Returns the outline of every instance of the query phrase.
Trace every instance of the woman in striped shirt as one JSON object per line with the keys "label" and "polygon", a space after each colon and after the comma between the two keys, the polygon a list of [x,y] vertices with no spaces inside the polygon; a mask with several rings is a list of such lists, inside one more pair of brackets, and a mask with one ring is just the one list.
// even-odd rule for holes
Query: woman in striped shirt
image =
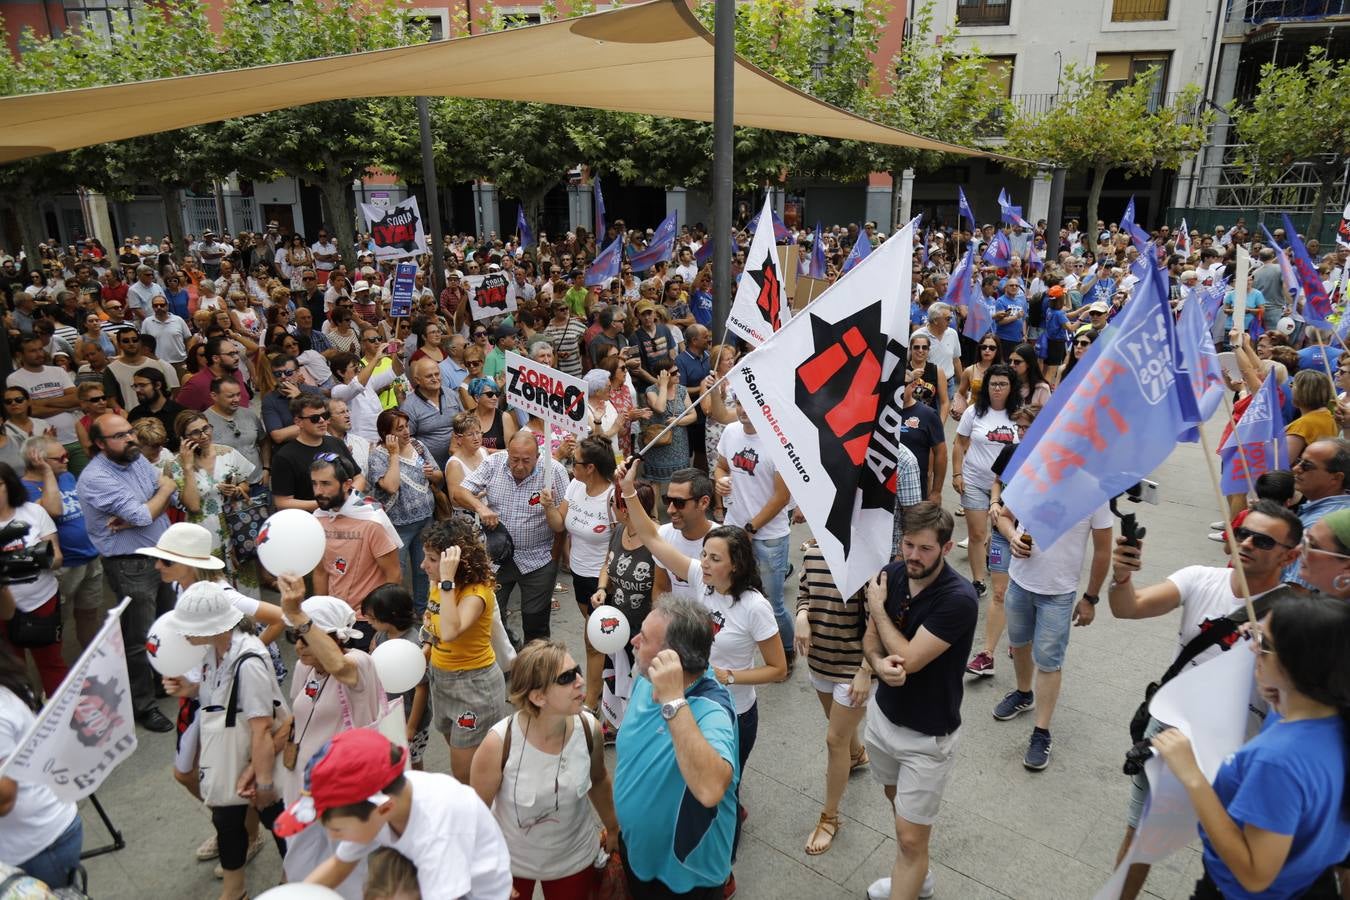
{"label": "woman in striped shirt", "polygon": [[828,851],[842,822],[837,810],[851,772],[869,763],[867,754],[858,734],[873,687],[872,673],[862,653],[862,639],[866,626],[866,603],[861,590],[849,600],[841,596],[819,549],[812,541],[805,549],[797,603],[795,642],[797,654],[808,659],[809,677],[828,720],[826,790],[823,811],[804,848],[808,855],[818,855]]}

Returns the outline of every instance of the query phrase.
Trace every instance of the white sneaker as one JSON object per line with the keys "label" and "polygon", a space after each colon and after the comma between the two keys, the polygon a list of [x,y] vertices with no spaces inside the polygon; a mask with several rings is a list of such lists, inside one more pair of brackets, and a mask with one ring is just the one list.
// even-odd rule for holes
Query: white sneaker
{"label": "white sneaker", "polygon": [[965,538],[958,542],[956,546],[961,549],[966,550],[968,549],[969,538]]}
{"label": "white sneaker", "polygon": [[1227,528],[1229,524],[1228,522],[1216,521],[1209,523],[1209,529],[1213,531],[1221,531]]}
{"label": "white sneaker", "polygon": [[[872,883],[869,887],[867,893],[869,900],[890,900],[892,878],[884,877]],[[931,869],[926,875],[918,896],[922,900],[934,897],[935,884]]]}
{"label": "white sneaker", "polygon": [[1221,544],[1226,543],[1227,539],[1225,531],[1220,530],[1209,533],[1207,536],[1209,540]]}

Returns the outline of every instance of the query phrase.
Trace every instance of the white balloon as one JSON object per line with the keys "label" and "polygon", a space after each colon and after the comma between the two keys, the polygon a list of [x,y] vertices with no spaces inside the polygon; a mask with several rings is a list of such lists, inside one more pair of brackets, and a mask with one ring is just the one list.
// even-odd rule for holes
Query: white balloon
{"label": "white balloon", "polygon": [[148,630],[146,642],[147,657],[152,667],[163,676],[177,678],[204,663],[207,647],[191,645],[184,635],[169,625],[170,612],[160,617]]}
{"label": "white balloon", "polygon": [[1296,328],[1296,322],[1292,317],[1284,316],[1277,322],[1276,330],[1286,335],[1292,335]]}
{"label": "white balloon", "polygon": [[320,885],[299,882],[279,885],[268,890],[257,896],[257,900],[342,900],[342,895],[331,889]]}
{"label": "white balloon", "polygon": [[621,651],[630,639],[630,628],[626,616],[617,608],[607,605],[598,606],[591,614],[587,624],[587,635],[592,647],[607,655],[613,655]]}
{"label": "white balloon", "polygon": [[305,576],[312,572],[321,561],[326,545],[326,536],[320,523],[311,513],[298,509],[282,509],[270,516],[259,531],[256,548],[259,560],[274,575]]}
{"label": "white balloon", "polygon": [[383,641],[371,654],[374,665],[385,691],[389,693],[403,693],[415,687],[422,679],[426,670],[426,659],[421,647],[409,640],[397,638]]}

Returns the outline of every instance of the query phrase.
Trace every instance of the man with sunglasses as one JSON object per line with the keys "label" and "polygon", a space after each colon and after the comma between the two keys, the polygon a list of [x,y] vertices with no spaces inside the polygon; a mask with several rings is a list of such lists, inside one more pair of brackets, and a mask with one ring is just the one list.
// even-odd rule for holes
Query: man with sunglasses
{"label": "man with sunglasses", "polygon": [[[1188,565],[1157,584],[1137,590],[1131,578],[1142,567],[1142,541],[1138,547],[1127,545],[1125,537],[1118,537],[1113,557],[1113,574],[1107,594],[1112,616],[1122,619],[1154,618],[1181,608],[1178,647],[1172,664],[1178,671],[1207,662],[1234,644],[1226,635],[1235,635],[1238,624],[1247,620],[1236,568]],[[1297,565],[1303,526],[1296,515],[1272,500],[1261,500],[1254,504],[1240,527],[1235,530],[1240,555],[1233,565],[1242,565],[1250,595],[1260,616],[1263,606],[1259,599],[1284,583],[1286,567]],[[1148,790],[1147,779],[1136,774],[1127,811],[1127,829],[1117,859],[1123,857],[1140,819]],[[1137,897],[1148,875],[1148,865],[1133,865],[1120,895],[1124,899]],[[1253,698],[1254,720],[1248,722],[1251,733],[1259,729],[1265,703],[1257,696]],[[1163,730],[1167,725],[1150,718],[1144,734],[1146,738]]]}
{"label": "man with sunglasses", "polygon": [[291,401],[305,393],[322,398],[322,389],[303,382],[303,370],[297,358],[287,354],[272,354],[268,360],[276,387],[262,397],[262,421],[273,444],[279,446],[294,438],[298,432],[298,427],[295,423],[290,408]]}
{"label": "man with sunglasses", "polygon": [[[661,525],[658,531],[660,537],[691,559],[701,558],[704,539],[716,523],[708,517],[716,486],[705,471],[697,468],[684,468],[674,471],[661,499],[666,508],[670,522]],[[655,559],[656,568],[653,595],[658,597],[668,593],[680,597],[697,600],[693,589],[682,573],[673,572]]]}
{"label": "man with sunglasses", "polygon": [[[321,396],[303,394],[290,401],[290,408],[297,431],[296,436],[274,451],[271,462],[271,485],[276,509],[297,508],[312,512],[318,508],[311,483],[310,469],[315,459],[321,454],[334,453],[344,457],[356,473],[360,471],[344,442],[328,434],[328,425],[331,415],[328,410],[328,401]],[[364,488],[364,478],[357,475],[358,489]]]}
{"label": "man with sunglasses", "polygon": [[191,332],[185,320],[171,312],[169,301],[161,289],[160,293],[149,300],[150,315],[142,320],[140,329],[143,334],[147,334],[155,338],[157,357],[180,373],[184,368],[187,357],[186,342],[191,336]]}
{"label": "man with sunglasses", "polygon": [[264,447],[265,430],[262,421],[253,410],[241,407],[241,392],[238,385],[231,379],[215,379],[211,385],[212,405],[203,412],[212,429],[214,443],[234,448],[253,465],[249,483],[251,493],[256,496],[261,492],[270,469],[270,446]]}
{"label": "man with sunglasses", "polygon": [[[153,357],[148,354],[139,333],[128,324],[112,335],[119,354],[109,362],[107,371],[114,381],[113,385],[123,406],[129,407],[135,404],[136,396],[133,384],[136,373],[145,368],[155,369],[163,375],[167,393],[178,388],[180,383],[176,370],[165,361]],[[108,380],[105,376],[105,386]]]}
{"label": "man with sunglasses", "polygon": [[[1329,513],[1350,507],[1350,441],[1343,438],[1331,438],[1313,442],[1305,448],[1302,455],[1291,467],[1294,473],[1296,490],[1305,498],[1296,511],[1305,532]],[[1307,588],[1312,586],[1301,576],[1299,562],[1295,560],[1289,563],[1284,573],[1284,581]]]}

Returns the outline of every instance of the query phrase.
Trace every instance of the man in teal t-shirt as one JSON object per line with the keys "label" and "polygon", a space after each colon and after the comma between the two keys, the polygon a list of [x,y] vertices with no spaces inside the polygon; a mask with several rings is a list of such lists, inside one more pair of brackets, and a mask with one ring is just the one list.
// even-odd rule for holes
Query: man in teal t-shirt
{"label": "man in teal t-shirt", "polygon": [[[722,887],[730,877],[738,810],[739,754],[735,712],[729,692],[714,677],[708,662],[712,641],[712,624],[705,607],[695,601],[667,596],[646,617],[641,631],[633,640],[637,677],[618,737],[614,797],[622,838],[621,848],[630,892],[633,897],[663,896],[671,893],[721,897]],[[687,771],[698,773],[697,782],[685,781],[680,764]]]}

